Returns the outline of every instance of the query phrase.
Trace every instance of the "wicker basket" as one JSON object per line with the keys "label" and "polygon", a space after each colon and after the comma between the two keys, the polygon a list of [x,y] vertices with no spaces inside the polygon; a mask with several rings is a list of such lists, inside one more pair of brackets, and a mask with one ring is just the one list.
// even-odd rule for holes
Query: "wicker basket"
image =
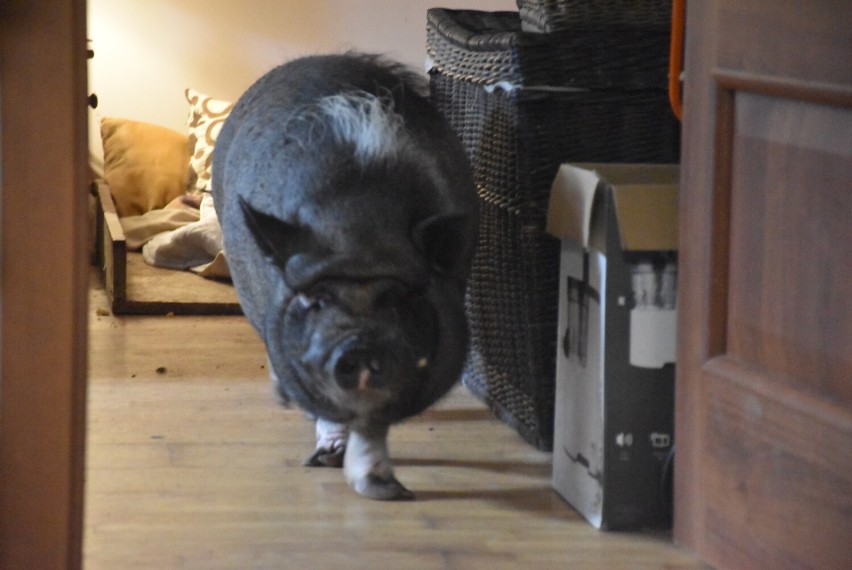
{"label": "wicker basket", "polygon": [[547,33],[580,29],[612,29],[668,30],[671,22],[672,0],[517,0],[523,31]]}
{"label": "wicker basket", "polygon": [[[648,61],[631,69],[627,61],[602,61],[598,69],[586,69],[581,60],[600,61],[595,47],[603,41],[588,34],[589,42],[548,41],[549,35],[522,33],[517,12],[485,12],[433,9],[428,11],[428,50],[432,63],[430,78],[432,98],[458,132],[471,160],[482,209],[479,240],[466,299],[471,329],[471,351],[463,378],[464,383],[531,444],[546,450],[552,446],[557,322],[559,242],[545,233],[546,210],[551,183],[561,162],[677,162],[679,145],[679,127],[668,106],[665,77],[667,38],[645,50]],[[577,77],[583,77],[592,88],[577,89]],[[622,82],[632,88],[613,89],[605,87]],[[572,58],[566,49],[575,50]]]}
{"label": "wicker basket", "polygon": [[625,90],[666,88],[668,79],[669,47],[670,38],[668,28],[658,29],[629,28],[610,33],[594,28],[574,29],[570,33],[548,34],[522,33],[518,12],[487,12],[434,9],[427,12],[427,46],[430,57],[441,73],[459,80],[491,86],[507,82],[517,86],[575,87],[585,89],[610,89]]}

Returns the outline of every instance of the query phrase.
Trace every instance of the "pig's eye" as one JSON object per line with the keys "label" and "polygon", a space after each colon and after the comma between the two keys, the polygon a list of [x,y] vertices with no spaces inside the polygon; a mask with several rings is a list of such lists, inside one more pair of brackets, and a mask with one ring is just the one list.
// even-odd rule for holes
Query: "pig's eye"
{"label": "pig's eye", "polygon": [[324,294],[314,295],[299,293],[296,299],[300,307],[304,310],[308,310],[323,309],[327,307],[330,302],[330,298]]}

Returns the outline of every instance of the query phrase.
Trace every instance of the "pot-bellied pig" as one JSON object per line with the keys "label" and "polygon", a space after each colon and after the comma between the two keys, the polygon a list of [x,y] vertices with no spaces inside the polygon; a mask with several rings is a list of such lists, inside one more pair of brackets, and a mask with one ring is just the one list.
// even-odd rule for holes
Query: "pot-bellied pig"
{"label": "pot-bellied pig", "polygon": [[223,231],[226,256],[243,311],[266,344],[273,386],[282,400],[294,402],[317,420],[317,447],[307,464],[342,466],[348,483],[359,494],[376,499],[405,499],[413,496],[394,476],[386,444],[389,425],[419,413],[442,397],[459,378],[469,343],[463,298],[477,231],[478,203],[467,158],[455,133],[428,100],[426,80],[381,57],[351,54],[304,57],[273,69],[251,86],[235,105],[215,144],[212,181],[214,200]]}

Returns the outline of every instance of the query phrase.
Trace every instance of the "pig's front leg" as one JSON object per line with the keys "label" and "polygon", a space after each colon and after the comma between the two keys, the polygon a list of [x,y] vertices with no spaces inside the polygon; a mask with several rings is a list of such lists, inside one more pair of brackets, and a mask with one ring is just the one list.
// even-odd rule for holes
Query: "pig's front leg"
{"label": "pig's front leg", "polygon": [[346,450],[349,433],[348,426],[330,421],[320,417],[316,421],[316,448],[313,454],[305,460],[304,464],[310,466],[342,467],[344,462],[344,454]]}
{"label": "pig's front leg", "polygon": [[275,372],[270,359],[267,356],[267,367],[270,383],[271,390],[276,401],[281,405],[287,407],[291,406],[288,398],[281,388],[281,384],[277,375]]}
{"label": "pig's front leg", "polygon": [[409,500],[414,498],[414,494],[406,488],[395,478],[387,447],[388,426],[377,426],[371,425],[364,428],[352,428],[344,457],[344,473],[348,483],[358,494],[371,499],[384,500]]}

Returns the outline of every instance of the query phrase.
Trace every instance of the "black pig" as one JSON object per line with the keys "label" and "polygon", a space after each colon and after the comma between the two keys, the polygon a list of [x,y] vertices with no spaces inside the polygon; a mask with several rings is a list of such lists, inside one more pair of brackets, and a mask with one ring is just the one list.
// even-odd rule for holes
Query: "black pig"
{"label": "black pig", "polygon": [[378,56],[347,54],[301,58],[276,68],[261,78],[238,100],[215,145],[212,186],[230,270],[244,312],[266,344],[274,388],[284,401],[293,401],[317,419],[317,447],[307,464],[343,466],[347,482],[360,494],[375,499],[410,499],[413,494],[396,480],[388,455],[386,441],[389,425],[421,412],[442,397],[458,379],[467,350],[468,334],[463,298],[476,236],[478,202],[464,149],[447,122],[428,102],[425,80]]}

